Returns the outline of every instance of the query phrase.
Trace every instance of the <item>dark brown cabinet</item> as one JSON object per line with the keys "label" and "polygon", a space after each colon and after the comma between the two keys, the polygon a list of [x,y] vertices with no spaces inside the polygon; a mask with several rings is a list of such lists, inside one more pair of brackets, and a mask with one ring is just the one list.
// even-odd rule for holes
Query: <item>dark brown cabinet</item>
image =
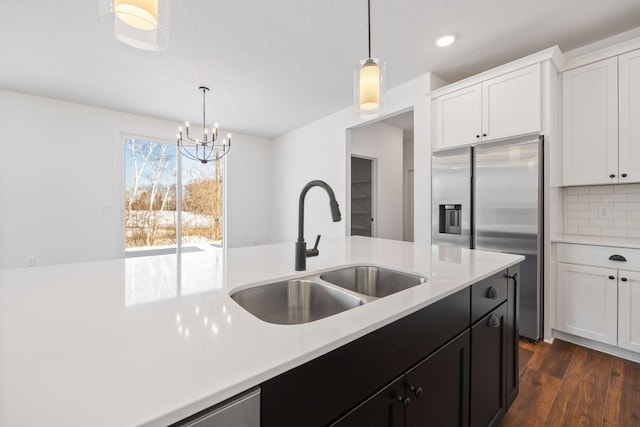
{"label": "dark brown cabinet", "polygon": [[517,272],[517,267],[496,274],[341,347],[267,381],[261,385],[261,427],[314,426],[332,426],[415,427],[427,425],[450,426],[489,426],[500,419],[510,404],[506,396],[517,396],[517,301],[517,281],[508,278]]}

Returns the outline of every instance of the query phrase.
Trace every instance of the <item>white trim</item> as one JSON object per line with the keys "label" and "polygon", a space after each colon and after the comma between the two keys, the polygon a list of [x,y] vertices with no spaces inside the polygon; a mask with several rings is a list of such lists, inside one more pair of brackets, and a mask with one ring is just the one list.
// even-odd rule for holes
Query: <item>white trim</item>
{"label": "white trim", "polygon": [[557,69],[561,69],[564,63],[564,57],[557,45],[549,48],[489,70],[480,73],[467,78],[432,91],[428,93],[432,99],[450,92],[480,83],[487,80],[524,68],[531,65],[549,60]]}
{"label": "white trim", "polygon": [[640,49],[640,38],[637,38],[609,47],[574,58],[568,59],[565,63],[562,69],[563,72],[586,65],[622,55],[635,50]]}

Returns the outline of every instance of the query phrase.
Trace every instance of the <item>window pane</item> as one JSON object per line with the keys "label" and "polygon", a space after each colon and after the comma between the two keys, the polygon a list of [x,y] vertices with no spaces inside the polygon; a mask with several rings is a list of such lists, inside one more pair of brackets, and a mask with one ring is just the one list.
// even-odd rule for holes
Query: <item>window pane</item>
{"label": "window pane", "polygon": [[138,248],[156,249],[161,248],[175,248],[176,242],[177,219],[176,204],[176,180],[177,172],[176,149],[175,145],[143,140],[131,139],[126,139],[126,164],[125,168],[126,178],[125,217],[125,249]]}
{"label": "window pane", "polygon": [[222,219],[223,195],[222,177],[223,173],[223,161],[211,162],[205,164],[184,159],[182,163],[182,186],[182,245],[186,246],[207,244],[221,248],[223,227]]}

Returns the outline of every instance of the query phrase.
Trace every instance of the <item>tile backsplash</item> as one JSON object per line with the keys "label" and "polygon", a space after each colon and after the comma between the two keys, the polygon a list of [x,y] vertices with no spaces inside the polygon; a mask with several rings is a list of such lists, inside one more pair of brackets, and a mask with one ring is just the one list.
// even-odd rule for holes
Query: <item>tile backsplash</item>
{"label": "tile backsplash", "polygon": [[640,184],[619,184],[613,185],[574,187],[568,187],[564,189],[564,234],[621,237],[640,237]]}

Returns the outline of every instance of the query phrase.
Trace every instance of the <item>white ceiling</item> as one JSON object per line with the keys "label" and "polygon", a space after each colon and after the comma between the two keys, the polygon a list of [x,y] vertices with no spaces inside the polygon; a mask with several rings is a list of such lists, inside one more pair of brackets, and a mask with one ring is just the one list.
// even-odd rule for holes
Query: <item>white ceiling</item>
{"label": "white ceiling", "polygon": [[[98,0],[0,0],[0,88],[179,121],[196,122],[201,113],[200,84],[212,88],[207,103],[208,116],[230,131],[273,137],[351,105],[354,64],[367,55],[366,0],[176,0],[172,1],[169,48],[158,53],[134,49],[109,38],[98,22]],[[372,0],[372,54],[386,59],[389,88],[432,71],[450,82],[557,44],[564,51],[640,26],[640,0]],[[448,49],[436,48],[433,42],[437,35],[449,32],[457,33],[460,39]]]}

